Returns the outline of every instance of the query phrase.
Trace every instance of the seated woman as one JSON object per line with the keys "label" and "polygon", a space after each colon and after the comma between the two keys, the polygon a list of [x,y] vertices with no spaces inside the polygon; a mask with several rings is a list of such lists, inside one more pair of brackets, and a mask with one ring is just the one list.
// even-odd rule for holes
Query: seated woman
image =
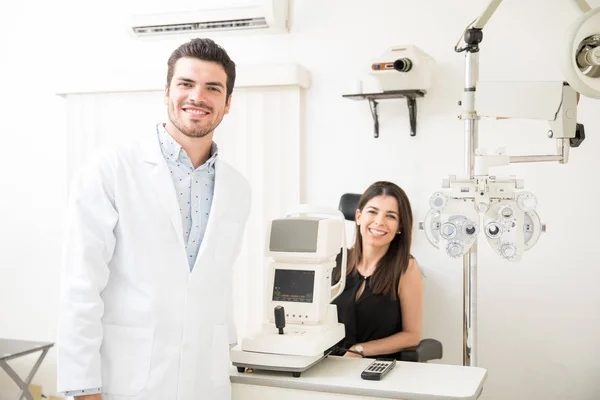
{"label": "seated woman", "polygon": [[381,181],[371,185],[360,198],[356,212],[356,238],[354,246],[348,250],[347,273],[345,289],[341,295],[332,302],[337,305],[339,321],[345,324],[346,336],[337,346],[350,350],[343,355],[350,357],[383,357],[396,358],[402,349],[418,345],[421,339],[422,311],[422,283],[420,269],[410,252],[411,246],[413,222],[411,205],[404,191],[394,183]]}

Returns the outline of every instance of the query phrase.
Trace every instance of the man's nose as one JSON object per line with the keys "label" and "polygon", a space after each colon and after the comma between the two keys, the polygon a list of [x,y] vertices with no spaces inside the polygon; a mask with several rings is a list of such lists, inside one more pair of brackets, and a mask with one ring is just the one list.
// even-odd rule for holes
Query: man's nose
{"label": "man's nose", "polygon": [[189,100],[190,100],[197,104],[197,103],[204,102],[205,100],[205,92],[204,88],[200,87],[197,87],[190,91],[189,96]]}

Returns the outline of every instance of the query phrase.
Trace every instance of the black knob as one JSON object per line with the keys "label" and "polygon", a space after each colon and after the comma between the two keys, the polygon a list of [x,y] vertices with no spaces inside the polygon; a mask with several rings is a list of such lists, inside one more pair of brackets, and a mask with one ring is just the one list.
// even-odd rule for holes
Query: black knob
{"label": "black knob", "polygon": [[274,316],[276,328],[278,328],[279,332],[279,334],[284,334],[283,329],[285,326],[285,314],[284,307],[280,306],[276,306],[274,309]]}
{"label": "black knob", "polygon": [[479,28],[469,28],[465,33],[465,42],[470,45],[477,45],[482,42],[483,38],[483,34],[481,29]]}

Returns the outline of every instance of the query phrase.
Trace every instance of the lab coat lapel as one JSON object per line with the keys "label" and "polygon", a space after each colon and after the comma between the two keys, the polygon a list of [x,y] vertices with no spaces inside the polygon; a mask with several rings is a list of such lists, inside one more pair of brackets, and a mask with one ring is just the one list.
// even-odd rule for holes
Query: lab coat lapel
{"label": "lab coat lapel", "polygon": [[[183,231],[180,208],[171,175],[166,161],[161,151],[159,142],[154,135],[151,139],[143,142],[143,160],[149,164],[149,168],[152,184],[155,188],[159,199],[165,208],[174,228],[178,241],[182,247],[182,252],[185,247],[183,240]],[[139,200],[146,201],[144,198]]]}
{"label": "lab coat lapel", "polygon": [[214,246],[213,242],[221,216],[226,213],[231,203],[231,179],[230,172],[227,165],[223,163],[217,158],[215,165],[215,184],[212,204],[206,229],[192,273],[197,270],[200,262],[210,251],[207,247]]}

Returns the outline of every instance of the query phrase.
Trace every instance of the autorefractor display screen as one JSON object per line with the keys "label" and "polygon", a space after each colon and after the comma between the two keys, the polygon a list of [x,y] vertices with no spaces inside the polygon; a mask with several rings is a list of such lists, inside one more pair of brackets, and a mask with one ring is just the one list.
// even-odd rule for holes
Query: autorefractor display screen
{"label": "autorefractor display screen", "polygon": [[281,301],[307,303],[313,303],[314,285],[315,271],[297,270],[276,269],[275,272],[273,292],[273,301]]}

